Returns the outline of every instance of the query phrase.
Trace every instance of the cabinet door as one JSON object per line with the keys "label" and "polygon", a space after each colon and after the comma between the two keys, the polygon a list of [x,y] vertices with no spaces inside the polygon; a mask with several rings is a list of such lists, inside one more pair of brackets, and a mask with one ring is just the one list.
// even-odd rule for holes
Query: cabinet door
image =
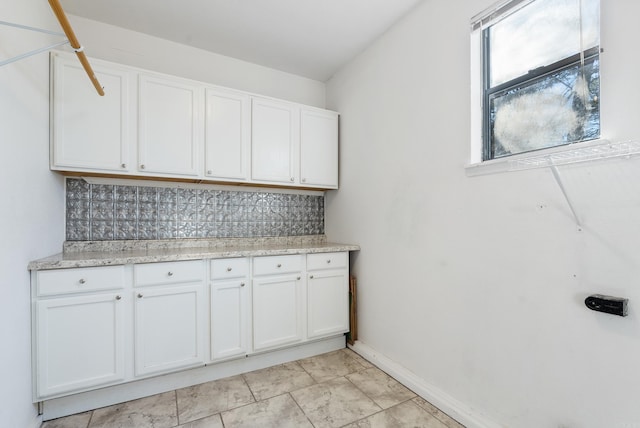
{"label": "cabinet door", "polygon": [[249,338],[249,308],[247,279],[243,278],[232,280],[213,282],[211,286],[211,354],[212,360],[244,355],[249,352],[248,342]]}
{"label": "cabinet door", "polygon": [[37,397],[42,398],[118,382],[124,380],[124,299],[122,295],[114,293],[97,295],[63,298],[44,299],[35,303],[36,318],[35,326]]}
{"label": "cabinet door", "polygon": [[260,181],[284,184],[295,184],[297,180],[295,172],[296,168],[297,150],[299,142],[299,115],[297,105],[255,98],[252,101],[252,138],[251,159],[252,169],[251,178],[255,181]]}
{"label": "cabinet door", "polygon": [[141,74],[139,78],[139,134],[138,147],[139,151],[138,170],[143,173],[162,174],[174,176],[198,176],[201,171],[198,164],[202,130],[201,113],[202,107],[201,102],[200,87],[178,79],[171,79]]}
{"label": "cabinet door", "polygon": [[338,188],[338,114],[333,112],[302,108],[301,113],[300,169],[300,183],[305,186],[328,188]]}
{"label": "cabinet door", "polygon": [[348,273],[346,269],[335,270],[317,271],[309,273],[307,285],[308,310],[308,337],[312,338],[347,332],[349,328],[349,294]]}
{"label": "cabinet door", "polygon": [[86,74],[77,58],[54,54],[52,58],[52,128],[51,169],[125,173],[129,170],[128,153],[133,143],[130,115],[130,73],[123,69],[104,64],[99,61],[91,61],[96,76],[104,87],[105,95],[100,97],[86,78]]}
{"label": "cabinet door", "polygon": [[248,180],[250,132],[250,97],[244,94],[207,88],[206,93],[205,116],[205,174],[208,178],[239,181]]}
{"label": "cabinet door", "polygon": [[253,325],[254,351],[295,342],[302,340],[301,308],[301,276],[294,275],[265,278],[253,278]]}
{"label": "cabinet door", "polygon": [[135,375],[140,376],[203,364],[203,312],[201,308],[201,300],[202,284],[195,285],[185,285],[168,288],[163,287],[144,289],[135,292]]}

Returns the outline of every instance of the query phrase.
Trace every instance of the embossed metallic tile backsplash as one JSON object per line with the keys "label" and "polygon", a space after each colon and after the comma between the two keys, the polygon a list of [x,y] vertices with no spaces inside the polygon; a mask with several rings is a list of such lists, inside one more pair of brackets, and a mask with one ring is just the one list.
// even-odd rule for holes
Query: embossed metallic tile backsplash
{"label": "embossed metallic tile backsplash", "polygon": [[71,241],[98,240],[144,240],[149,239],[258,237],[315,235],[324,233],[324,197],[312,195],[173,188],[90,184],[81,179],[68,178],[66,190],[66,240]]}

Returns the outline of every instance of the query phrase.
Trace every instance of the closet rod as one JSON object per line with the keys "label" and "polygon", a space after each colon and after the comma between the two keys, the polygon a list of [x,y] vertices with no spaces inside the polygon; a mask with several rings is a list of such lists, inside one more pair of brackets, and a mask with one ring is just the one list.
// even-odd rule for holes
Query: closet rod
{"label": "closet rod", "polygon": [[50,5],[70,43],[85,71],[89,77],[99,95],[104,97],[104,91],[96,77],[89,63],[83,50],[84,49],[80,44],[58,0],[48,0]]}

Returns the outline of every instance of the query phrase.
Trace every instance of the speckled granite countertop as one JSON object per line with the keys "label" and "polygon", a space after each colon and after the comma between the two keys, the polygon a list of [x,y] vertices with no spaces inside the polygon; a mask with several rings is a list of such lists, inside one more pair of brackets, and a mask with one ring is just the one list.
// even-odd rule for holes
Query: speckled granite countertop
{"label": "speckled granite countertop", "polygon": [[159,240],[147,241],[68,241],[64,243],[62,253],[30,262],[28,266],[28,270],[39,270],[116,265],[173,261],[273,255],[299,254],[350,251],[356,251],[361,248],[356,245],[327,242],[325,235],[314,235],[310,236],[273,238],[188,239]]}

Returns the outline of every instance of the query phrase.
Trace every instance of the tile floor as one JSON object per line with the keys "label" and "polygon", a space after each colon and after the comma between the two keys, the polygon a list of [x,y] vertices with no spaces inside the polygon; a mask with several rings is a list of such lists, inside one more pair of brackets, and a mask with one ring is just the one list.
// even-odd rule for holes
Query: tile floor
{"label": "tile floor", "polygon": [[232,377],[206,383],[42,423],[42,428],[280,428],[296,427],[323,428],[389,428],[393,427],[464,428],[452,419],[349,349],[348,348]]}

